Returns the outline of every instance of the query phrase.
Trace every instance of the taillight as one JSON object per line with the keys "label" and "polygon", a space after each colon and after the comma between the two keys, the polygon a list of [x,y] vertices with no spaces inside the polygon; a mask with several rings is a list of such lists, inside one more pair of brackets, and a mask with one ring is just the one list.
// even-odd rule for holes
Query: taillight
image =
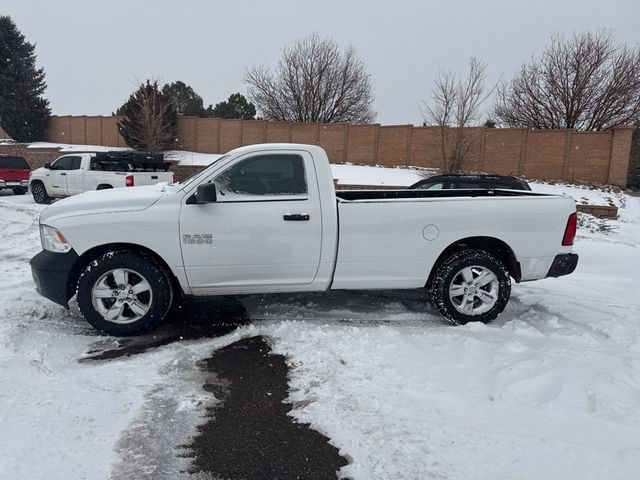
{"label": "taillight", "polygon": [[176,183],[177,179],[176,178],[175,172],[172,176],[172,183]]}
{"label": "taillight", "polygon": [[125,181],[125,186],[128,187],[133,187],[134,185],[134,176],[132,175],[127,175]]}
{"label": "taillight", "polygon": [[575,212],[569,216],[567,223],[562,241],[562,246],[573,246],[577,228],[577,213]]}

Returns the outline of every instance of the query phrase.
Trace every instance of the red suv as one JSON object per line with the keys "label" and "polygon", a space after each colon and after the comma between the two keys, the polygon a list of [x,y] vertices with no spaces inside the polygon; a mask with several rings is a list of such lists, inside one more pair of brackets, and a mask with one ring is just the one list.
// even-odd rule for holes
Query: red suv
{"label": "red suv", "polygon": [[15,195],[22,195],[27,192],[29,183],[29,177],[31,170],[30,166],[24,158],[18,156],[0,155],[0,189],[12,189]]}

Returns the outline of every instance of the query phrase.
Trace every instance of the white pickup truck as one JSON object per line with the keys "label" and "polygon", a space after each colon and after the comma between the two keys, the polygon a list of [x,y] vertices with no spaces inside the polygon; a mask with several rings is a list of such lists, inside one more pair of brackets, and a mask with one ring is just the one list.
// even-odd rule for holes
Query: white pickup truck
{"label": "white pickup truck", "polygon": [[335,191],[326,152],[318,146],[291,144],[268,144],[237,148],[186,181],[177,184],[85,193],[56,203],[42,211],[40,228],[43,250],[30,261],[37,291],[64,307],[75,293],[81,313],[95,328],[113,335],[137,334],[160,324],[174,302],[186,296],[200,296],[322,291],[332,289],[427,289],[434,307],[451,323],[489,322],[504,310],[510,295],[512,277],[517,282],[569,275],[575,268],[579,257],[571,252],[576,229],[576,206],[571,198],[511,190],[455,190]]}
{"label": "white pickup truck", "polygon": [[162,161],[162,155],[156,155],[125,151],[123,152],[109,152],[70,154],[59,157],[52,163],[31,172],[29,180],[30,189],[34,199],[38,203],[49,203],[51,199],[71,196],[88,191],[156,184],[162,182],[174,182],[173,172],[167,172],[168,164]]}

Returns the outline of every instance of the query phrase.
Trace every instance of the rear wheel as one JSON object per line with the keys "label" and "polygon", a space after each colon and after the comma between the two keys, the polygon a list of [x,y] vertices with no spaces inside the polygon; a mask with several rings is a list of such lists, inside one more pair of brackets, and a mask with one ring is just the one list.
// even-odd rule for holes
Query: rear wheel
{"label": "rear wheel", "polygon": [[487,323],[495,319],[505,308],[510,297],[511,285],[509,273],[501,261],[492,255],[482,250],[464,250],[453,255],[437,265],[429,290],[431,300],[436,309],[448,320],[456,324],[464,324],[475,321]]}
{"label": "rear wheel", "polygon": [[167,273],[152,257],[127,251],[117,251],[104,254],[92,262],[85,269],[78,282],[77,295],[78,306],[85,319],[97,329],[111,335],[121,336],[140,334],[157,326],[166,316],[172,304],[173,294],[171,282]]}
{"label": "rear wheel", "polygon": [[14,195],[24,195],[27,191],[28,189],[25,187],[14,187],[12,188]]}
{"label": "rear wheel", "polygon": [[31,192],[35,202],[41,204],[45,204],[49,203],[51,199],[48,194],[44,185],[40,182],[36,182],[31,185]]}

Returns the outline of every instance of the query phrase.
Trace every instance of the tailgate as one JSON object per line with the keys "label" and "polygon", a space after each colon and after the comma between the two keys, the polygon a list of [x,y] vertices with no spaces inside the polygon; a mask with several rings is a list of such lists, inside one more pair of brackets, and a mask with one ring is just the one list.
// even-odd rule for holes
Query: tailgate
{"label": "tailgate", "polygon": [[138,186],[151,185],[163,182],[172,183],[173,181],[173,172],[167,171],[169,172],[135,172],[128,175],[133,175],[134,179],[134,186]]}
{"label": "tailgate", "polygon": [[1,179],[7,182],[11,181],[15,181],[28,180],[29,176],[30,170],[24,169],[0,169],[0,179]]}

